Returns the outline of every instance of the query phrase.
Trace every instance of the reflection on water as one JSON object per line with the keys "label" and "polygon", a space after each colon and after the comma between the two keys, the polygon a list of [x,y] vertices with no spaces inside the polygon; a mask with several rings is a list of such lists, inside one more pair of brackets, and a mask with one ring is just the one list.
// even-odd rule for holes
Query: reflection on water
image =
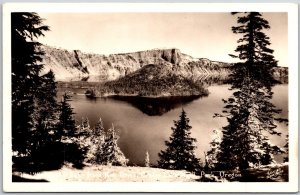
{"label": "reflection on water", "polygon": [[182,106],[200,98],[208,95],[199,96],[194,96],[174,97],[162,97],[156,98],[146,97],[126,96],[115,96],[109,97],[115,100],[127,102],[128,103],[136,108],[137,108],[145,114],[149,115],[150,116],[160,116],[170,111],[171,110]]}
{"label": "reflection on water", "polygon": [[[196,155],[203,160],[204,154],[209,148],[209,144],[212,140],[213,134],[213,130],[222,128],[228,122],[223,118],[213,118],[214,113],[220,113],[224,105],[222,98],[226,99],[233,93],[228,89],[230,85],[216,85],[208,87],[209,95],[205,97],[186,99],[167,99],[156,102],[158,99],[148,100],[142,99],[136,97],[131,99],[126,98],[121,100],[117,98],[104,98],[90,99],[84,96],[84,89],[72,88],[59,88],[59,95],[65,90],[73,91],[75,93],[72,98],[71,105],[74,109],[76,121],[80,122],[82,117],[88,117],[92,128],[100,117],[104,120],[104,128],[108,129],[113,123],[120,134],[119,145],[121,149],[132,164],[143,165],[146,151],[150,153],[150,160],[153,165],[157,162],[159,151],[165,148],[164,141],[168,139],[172,133],[171,128],[174,125],[172,120],[177,120],[182,107],[184,108],[190,120],[191,130],[192,136],[197,139],[197,144]],[[283,110],[279,117],[288,118],[288,85],[284,84],[273,87],[274,96],[272,101],[278,108]],[[285,146],[285,136],[287,133],[287,127],[283,124],[279,124],[278,129],[282,133],[282,137],[274,136],[270,137],[271,142],[280,146]]]}

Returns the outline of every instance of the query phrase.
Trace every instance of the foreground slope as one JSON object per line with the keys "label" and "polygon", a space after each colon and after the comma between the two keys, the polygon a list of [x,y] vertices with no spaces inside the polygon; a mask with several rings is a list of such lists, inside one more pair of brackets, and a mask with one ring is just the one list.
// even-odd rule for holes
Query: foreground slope
{"label": "foreground slope", "polygon": [[20,175],[23,179],[53,182],[78,182],[76,181],[85,182],[188,182],[195,181],[200,177],[185,171],[181,170],[180,171],[160,169],[156,168],[142,167],[129,167],[107,166],[103,166],[99,165],[97,166],[87,166],[82,169],[78,169],[67,167],[66,166],[59,170],[49,171],[42,172],[35,175],[31,175],[25,174]]}
{"label": "foreground slope", "polygon": [[198,175],[182,170],[170,170],[146,167],[130,167],[112,166],[96,165],[86,166],[82,169],[76,169],[69,166],[65,166],[58,170],[40,172],[35,175],[31,175],[17,172],[13,172],[13,182],[20,182],[63,182],[233,182],[237,181],[248,182],[289,182],[288,171],[288,163],[283,163],[281,164],[275,164],[267,165],[255,168],[250,168],[248,171],[248,175],[244,178],[240,178],[239,174],[234,171],[227,172],[219,171],[202,171]]}

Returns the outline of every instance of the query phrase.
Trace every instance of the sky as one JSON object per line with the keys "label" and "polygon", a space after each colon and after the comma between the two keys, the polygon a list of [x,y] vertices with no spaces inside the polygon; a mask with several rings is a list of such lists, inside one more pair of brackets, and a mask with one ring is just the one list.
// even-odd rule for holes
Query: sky
{"label": "sky", "polygon": [[[234,51],[237,45],[237,41],[240,36],[232,33],[231,27],[236,25],[236,16],[233,16],[229,13],[165,13],[117,13],[38,13],[44,20],[44,24],[50,26],[51,31],[45,32],[45,36],[39,38],[39,42],[52,46],[69,50],[73,50],[77,49],[87,53],[106,54],[111,54],[132,52],[160,48],[176,48],[181,50],[181,52],[196,58],[207,58],[211,60],[227,62],[234,62],[236,61],[227,54],[235,54]],[[271,44],[269,48],[274,49],[274,54],[279,66],[288,66],[288,42],[287,13],[281,13],[270,12],[263,13],[263,17],[269,21],[271,28],[264,32],[270,37]]]}

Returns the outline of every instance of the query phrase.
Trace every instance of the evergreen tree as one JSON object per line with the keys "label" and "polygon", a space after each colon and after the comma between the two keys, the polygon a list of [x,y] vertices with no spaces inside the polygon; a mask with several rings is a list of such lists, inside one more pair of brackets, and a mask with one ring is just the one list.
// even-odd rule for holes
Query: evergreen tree
{"label": "evergreen tree", "polygon": [[92,141],[93,145],[91,148],[92,158],[92,162],[96,163],[97,164],[101,164],[102,162],[102,157],[104,154],[103,147],[105,140],[105,132],[102,120],[100,117],[99,119],[95,126]]}
{"label": "evergreen tree", "polygon": [[145,167],[150,167],[150,157],[148,151],[146,151],[145,160]]}
{"label": "evergreen tree", "polygon": [[125,165],[129,162],[128,161],[123,153],[119,147],[118,148],[117,142],[119,138],[119,136],[117,135],[113,125],[112,126],[109,130],[105,138],[105,141],[102,146],[102,150],[103,152],[101,156],[101,164],[110,165],[116,165],[127,166]]}
{"label": "evergreen tree", "polygon": [[105,133],[102,120],[100,117],[99,119],[92,131],[91,134],[88,135],[89,149],[89,150],[87,154],[87,162],[94,164],[101,164],[101,162],[103,154],[103,146],[105,139]]}
{"label": "evergreen tree", "polygon": [[60,168],[63,163],[61,148],[62,150],[61,135],[57,130],[58,116],[58,105],[56,99],[56,84],[54,80],[54,75],[51,70],[44,75],[40,76],[40,84],[37,89],[35,96],[34,103],[35,108],[33,118],[34,133],[31,138],[35,140],[32,143],[31,158],[35,163],[36,168],[40,170],[53,169]]}
{"label": "evergreen tree", "polygon": [[103,123],[101,118],[99,118],[98,122],[96,124],[94,129],[94,133],[92,133],[96,136],[101,136],[105,134],[104,127]]}
{"label": "evergreen tree", "polygon": [[224,127],[222,131],[223,135],[220,147],[220,151],[217,156],[218,160],[218,165],[220,169],[238,169],[243,172],[252,165],[268,164],[272,162],[272,153],[282,152],[280,148],[271,144],[264,132],[271,134],[280,135],[276,128],[274,115],[280,112],[270,101],[272,97],[271,87],[277,82],[273,79],[272,72],[272,68],[277,66],[277,62],[272,54],[274,51],[267,47],[270,46],[269,37],[264,34],[263,30],[271,28],[267,22],[260,13],[254,12],[243,13],[238,19],[239,26],[232,27],[232,32],[244,35],[238,41],[239,45],[235,51],[239,54],[238,56],[230,55],[239,58],[242,62],[235,64],[233,73],[231,76],[232,89],[236,90],[228,100],[223,100],[226,105],[223,111],[224,115],[219,115],[227,117],[228,125]]}
{"label": "evergreen tree", "polygon": [[68,136],[72,137],[76,135],[77,131],[76,125],[75,121],[73,117],[74,113],[72,108],[69,103],[71,100],[71,96],[69,95],[65,92],[63,95],[59,107],[60,105],[59,127],[58,125],[59,132],[60,131],[64,136]]}
{"label": "evergreen tree", "polygon": [[43,32],[49,30],[49,27],[42,24],[42,19],[35,13],[16,12],[11,14],[11,43],[12,83],[12,149],[20,155],[30,155],[33,141],[34,127],[33,115],[35,107],[34,106],[35,93],[40,83],[40,78],[39,73],[43,66],[40,62],[43,52],[37,50],[37,48],[40,44],[35,40],[40,36],[44,36]]}
{"label": "evergreen tree", "polygon": [[90,127],[89,121],[87,117],[84,118],[83,116],[82,119],[79,131],[80,131],[80,134],[89,135],[93,134],[92,133],[92,131]]}
{"label": "evergreen tree", "polygon": [[183,170],[194,171],[198,171],[200,167],[200,163],[199,159],[195,157],[195,151],[196,147],[195,145],[196,139],[190,136],[191,132],[190,131],[192,127],[189,124],[189,120],[186,115],[186,113],[182,108],[182,111],[178,121],[174,121],[175,127],[172,127],[172,134],[169,141],[164,141],[167,147],[165,151],[160,151],[159,156],[158,167],[166,169]]}
{"label": "evergreen tree", "polygon": [[[11,14],[11,29],[12,51],[12,148],[17,156],[13,156],[14,166],[21,167],[29,167],[36,169],[28,171],[33,172],[47,169],[58,168],[62,165],[64,159],[74,162],[80,162],[83,157],[81,148],[75,143],[63,143],[62,138],[63,135],[72,136],[76,129],[74,119],[72,122],[72,110],[68,103],[70,97],[65,94],[59,110],[56,98],[56,85],[54,75],[52,71],[50,71],[44,75],[40,75],[40,72],[43,67],[41,63],[43,54],[40,44],[36,40],[39,36],[43,36],[43,32],[49,30],[49,27],[42,24],[42,19],[35,13],[18,12]],[[59,119],[57,116],[59,111],[62,111]],[[64,135],[63,131],[68,131]],[[70,155],[66,156],[66,151]]]}
{"label": "evergreen tree", "polygon": [[18,12],[11,14],[11,29],[12,51],[12,147],[13,151],[17,152],[17,156],[13,156],[14,165],[19,171],[24,171],[24,166],[26,172],[32,173],[47,169],[59,168],[63,162],[61,153],[62,149],[61,136],[57,131],[58,115],[56,96],[56,85],[53,72],[51,71],[43,75],[40,74],[43,64],[41,64],[43,52],[37,39],[39,36],[43,36],[43,32],[49,30],[49,27],[42,24],[42,19],[35,13]]}
{"label": "evergreen tree", "polygon": [[[233,33],[238,34],[242,34],[242,37],[237,41],[239,44],[234,52],[238,52],[238,56],[230,54],[233,58],[239,58],[242,62],[236,64],[234,71],[231,78],[232,80],[233,87],[240,88],[244,85],[245,77],[249,77],[251,80],[251,84],[255,84],[259,87],[265,87],[269,88],[276,83],[273,77],[273,68],[277,66],[277,62],[274,58],[273,53],[274,51],[268,47],[271,43],[270,44],[270,39],[264,32],[264,30],[270,29],[268,21],[264,19],[260,13],[256,12],[246,12],[244,13],[238,13],[242,15],[237,19],[239,26],[232,27]],[[233,15],[238,14],[234,12]]]}
{"label": "evergreen tree", "polygon": [[71,100],[71,96],[69,95],[65,92],[62,97],[59,107],[60,115],[59,113],[58,131],[62,136],[62,143],[64,144],[62,149],[63,153],[63,161],[69,162],[73,163],[74,167],[79,168],[83,167],[83,162],[86,157],[86,154],[89,148],[87,144],[86,143],[85,137],[79,133],[73,116],[74,114],[73,109],[69,103]]}
{"label": "evergreen tree", "polygon": [[[41,141],[47,141],[45,142],[54,141],[60,141],[61,135],[57,133],[58,113],[58,104],[56,98],[57,91],[56,88],[56,84],[54,74],[51,70],[49,72],[41,76],[41,81],[36,92],[35,106],[35,110],[34,115],[35,126],[38,127],[36,132],[39,134],[38,139]],[[41,128],[44,130],[37,130]]]}
{"label": "evergreen tree", "polygon": [[217,156],[220,151],[221,136],[219,131],[215,130],[213,130],[213,139],[210,143],[210,149],[205,155],[205,169],[208,170],[215,169],[216,164],[217,166],[218,159],[217,161]]}

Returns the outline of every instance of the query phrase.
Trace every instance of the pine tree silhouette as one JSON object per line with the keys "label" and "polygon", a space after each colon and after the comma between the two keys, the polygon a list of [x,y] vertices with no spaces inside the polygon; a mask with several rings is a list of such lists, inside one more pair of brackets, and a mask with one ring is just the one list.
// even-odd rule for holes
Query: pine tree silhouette
{"label": "pine tree silhouette", "polygon": [[230,55],[239,58],[242,62],[236,63],[231,78],[232,89],[235,89],[233,96],[224,101],[225,105],[223,112],[228,121],[228,125],[222,129],[223,137],[220,146],[220,151],[217,156],[218,160],[218,167],[223,170],[230,169],[238,169],[243,172],[247,170],[250,166],[264,164],[270,164],[273,160],[273,154],[283,152],[280,148],[271,144],[268,138],[264,132],[272,134],[281,135],[276,129],[275,119],[274,115],[280,112],[271,102],[272,94],[271,90],[276,81],[272,75],[273,68],[277,66],[277,62],[272,54],[274,51],[267,47],[270,46],[269,37],[264,34],[263,30],[270,28],[268,21],[262,18],[261,14],[257,12],[240,13],[242,16],[238,17],[239,26],[232,27],[232,32],[244,35],[238,41],[239,44],[235,51],[238,52],[238,56]]}
{"label": "pine tree silhouette", "polygon": [[158,167],[166,169],[183,170],[194,171],[198,171],[200,168],[200,162],[198,158],[196,158],[195,153],[196,146],[195,145],[196,139],[190,136],[191,132],[190,131],[192,127],[189,124],[189,120],[186,115],[186,113],[182,108],[182,111],[178,121],[174,121],[175,127],[172,127],[172,134],[169,141],[165,141],[166,146],[167,146],[166,150],[160,152],[159,155]]}
{"label": "pine tree silhouette", "polygon": [[35,139],[32,134],[34,131],[34,122],[33,115],[35,111],[34,100],[35,102],[35,95],[41,80],[39,73],[43,66],[40,62],[43,52],[36,50],[40,43],[35,40],[37,38],[44,35],[43,32],[49,30],[49,27],[42,24],[42,19],[35,13],[18,12],[11,14],[11,44],[12,80],[12,150],[21,155],[30,155],[32,148],[31,149],[33,143]]}
{"label": "pine tree silhouette", "polygon": [[69,103],[71,100],[71,96],[69,95],[65,92],[63,95],[59,106],[60,106],[59,126],[59,130],[64,136],[68,136],[72,137],[76,135],[77,131],[76,125],[75,121],[73,117],[74,114],[73,109]]}
{"label": "pine tree silhouette", "polygon": [[34,103],[35,108],[33,116],[34,122],[33,126],[35,130],[32,139],[36,140],[32,142],[31,158],[35,165],[36,169],[42,170],[53,169],[57,169],[61,167],[63,163],[62,151],[63,145],[61,141],[61,133],[57,130],[58,116],[58,104],[56,98],[56,85],[53,72],[51,70],[44,75],[40,76],[40,84],[37,89],[35,96]]}
{"label": "pine tree silhouette", "polygon": [[37,38],[44,35],[43,32],[49,30],[49,26],[43,25],[43,21],[36,13],[19,12],[11,14],[12,67],[12,149],[18,154],[13,157],[14,166],[20,171],[34,173],[42,170],[51,169],[57,169],[63,164],[64,158],[63,152],[64,146],[61,139],[62,134],[58,127],[59,120],[58,115],[59,110],[56,98],[57,93],[54,73],[50,70],[47,74],[41,75],[41,70],[44,66],[41,63],[44,53],[39,42],[37,42]]}
{"label": "pine tree silhouette", "polygon": [[39,127],[43,127],[44,130],[38,131],[36,132],[42,134],[43,132],[44,136],[38,138],[42,141],[44,140],[51,141],[59,141],[61,137],[57,130],[58,116],[58,104],[56,98],[57,93],[55,80],[54,73],[50,70],[49,72],[44,75],[41,76],[41,81],[36,92],[35,106],[34,119],[35,123],[38,123]]}

